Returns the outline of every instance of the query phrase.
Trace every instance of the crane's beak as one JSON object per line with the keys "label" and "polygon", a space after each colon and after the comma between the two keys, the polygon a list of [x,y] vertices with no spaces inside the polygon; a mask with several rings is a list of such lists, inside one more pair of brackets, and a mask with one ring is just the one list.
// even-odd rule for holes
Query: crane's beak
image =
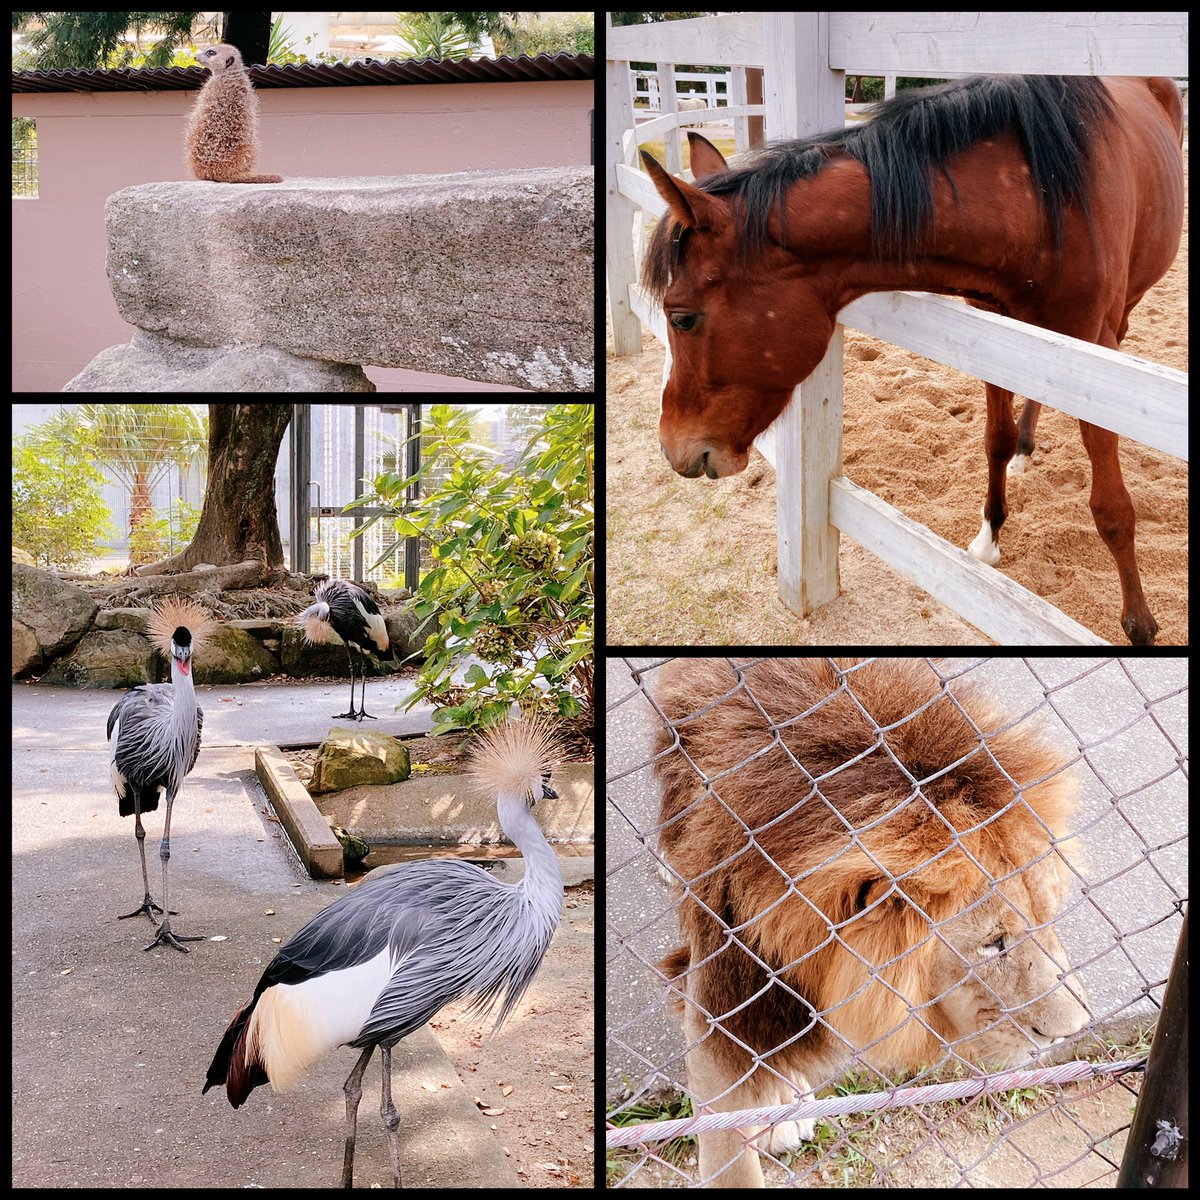
{"label": "crane's beak", "polygon": [[542,799],[555,799],[559,798],[557,792],[550,787],[548,783],[544,782],[542,784]]}

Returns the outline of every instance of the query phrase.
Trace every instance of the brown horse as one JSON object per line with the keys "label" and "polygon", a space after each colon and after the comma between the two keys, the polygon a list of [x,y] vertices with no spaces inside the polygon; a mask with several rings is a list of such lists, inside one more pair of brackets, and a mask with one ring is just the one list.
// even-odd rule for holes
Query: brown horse
{"label": "brown horse", "polygon": [[[1182,111],[1178,90],[1169,78],[978,77],[902,96],[877,108],[874,121],[850,130],[773,144],[733,170],[701,135],[689,133],[695,185],[673,177],[643,151],[646,168],[670,209],[655,229],[643,266],[643,284],[665,304],[673,367],[663,392],[660,441],[672,468],[687,477],[732,475],[745,467],[751,441],[771,423],[825,354],[841,307],[871,291],[909,289],[961,295],[977,306],[1114,349],[1126,334],[1130,311],[1170,266],[1178,248],[1183,220]],[[1116,561],[1122,592],[1122,624],[1132,643],[1151,644],[1158,629],[1143,594],[1135,555],[1133,506],[1122,479],[1115,433],[1079,422],[1092,467],[1091,509],[1097,529]],[[1038,405],[1026,404],[1018,437],[1010,390],[986,384],[988,487],[973,555],[993,565],[999,560],[998,532],[1006,516],[1005,483],[1009,459],[1032,452]]]}

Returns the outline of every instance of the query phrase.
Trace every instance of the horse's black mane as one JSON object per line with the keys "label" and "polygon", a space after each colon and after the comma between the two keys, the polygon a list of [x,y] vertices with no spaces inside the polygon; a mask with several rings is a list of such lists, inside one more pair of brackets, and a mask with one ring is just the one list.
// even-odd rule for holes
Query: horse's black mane
{"label": "horse's black mane", "polygon": [[[872,252],[879,258],[906,262],[916,256],[933,213],[931,173],[942,170],[954,189],[948,162],[978,140],[1014,130],[1026,153],[1034,188],[1049,214],[1056,253],[1061,249],[1063,207],[1073,202],[1088,216],[1087,191],[1088,144],[1099,124],[1112,116],[1110,96],[1097,77],[1028,76],[980,76],[930,88],[906,92],[874,108],[871,122],[809,138],[773,142],[734,168],[701,181],[697,186],[710,194],[733,196],[746,261],[763,250],[769,216],[777,205],[783,220],[785,199],[792,183],[818,174],[836,152],[844,154],[863,164],[871,181]],[[642,285],[660,299],[682,255],[686,231],[667,215],[657,225],[644,259]]]}

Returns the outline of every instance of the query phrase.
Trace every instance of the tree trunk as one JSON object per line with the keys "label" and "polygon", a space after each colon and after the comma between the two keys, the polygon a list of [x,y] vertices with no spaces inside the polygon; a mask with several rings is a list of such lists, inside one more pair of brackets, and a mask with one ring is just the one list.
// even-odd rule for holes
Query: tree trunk
{"label": "tree trunk", "polygon": [[193,541],[182,553],[137,570],[138,575],[183,573],[201,564],[224,566],[255,560],[262,564],[263,574],[283,570],[283,556],[276,509],[274,477],[279,447],[293,410],[292,404],[210,404],[208,481],[202,515]]}

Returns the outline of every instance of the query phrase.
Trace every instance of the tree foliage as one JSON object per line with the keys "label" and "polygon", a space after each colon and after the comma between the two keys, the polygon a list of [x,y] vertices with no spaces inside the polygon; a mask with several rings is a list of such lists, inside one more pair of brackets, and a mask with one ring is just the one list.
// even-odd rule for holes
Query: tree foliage
{"label": "tree foliage", "polygon": [[59,413],[14,441],[12,481],[13,519],[13,544],[27,551],[39,565],[72,568],[82,566],[98,552],[101,539],[111,535],[110,514],[99,493],[106,479],[94,464],[95,456],[88,429],[80,424],[74,412]]}
{"label": "tree foliage", "polygon": [[[498,463],[497,452],[474,441],[468,414],[447,405],[433,405],[422,433],[424,454],[418,475],[406,479],[391,471],[375,479],[375,493],[355,501],[355,506],[388,508],[398,535],[427,538],[434,565],[421,578],[415,610],[427,635],[417,689],[408,706],[428,699],[437,705],[435,731],[486,725],[504,717],[515,700],[523,709],[574,718],[590,733],[594,720],[593,667],[594,580],[593,411],[590,405],[552,405],[513,468]],[[418,478],[426,489],[417,507],[404,511],[405,490]]]}

